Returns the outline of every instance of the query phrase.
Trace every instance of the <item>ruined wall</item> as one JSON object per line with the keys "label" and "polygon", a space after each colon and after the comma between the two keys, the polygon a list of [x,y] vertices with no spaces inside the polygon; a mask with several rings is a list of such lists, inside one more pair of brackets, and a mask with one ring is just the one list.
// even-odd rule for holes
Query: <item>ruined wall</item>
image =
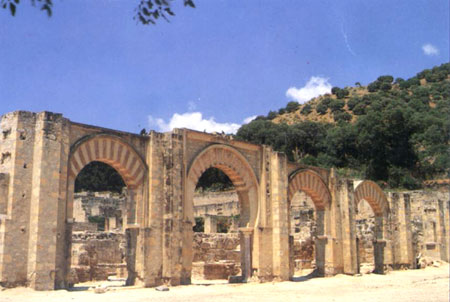
{"label": "ruined wall", "polygon": [[411,208],[411,219],[412,237],[413,251],[416,257],[420,255],[427,256],[437,259],[442,259],[448,262],[448,222],[448,211],[450,199],[449,191],[413,191],[411,192],[401,192],[404,194],[408,194]]}
{"label": "ruined wall", "polygon": [[114,276],[123,278],[127,276],[126,267],[126,239],[124,233],[102,232],[73,232],[72,237],[72,269],[73,273],[71,282],[74,284],[79,282],[83,282],[95,280],[105,280],[110,276]]}
{"label": "ruined wall", "polygon": [[316,232],[316,226],[315,207],[310,197],[306,193],[299,191],[294,196],[291,201],[290,208],[290,233],[293,237],[293,254],[295,265],[295,272],[299,272],[304,269],[308,269],[315,268],[315,252],[314,247]]}
{"label": "ruined wall", "polygon": [[89,217],[100,216],[105,218],[105,230],[115,230],[113,229],[122,230],[123,228],[123,221],[126,220],[127,210],[126,206],[128,197],[125,189],[124,193],[120,194],[111,192],[82,192],[74,194],[73,213],[74,220],[73,229],[76,230],[84,230],[84,228],[91,230],[93,223],[89,223]]}
{"label": "ruined wall", "polygon": [[203,217],[207,215],[224,216],[232,216],[239,215],[240,212],[239,207],[239,201],[237,193],[233,190],[234,191],[222,192],[212,192],[196,193],[194,196],[194,217]]}
{"label": "ruined wall", "polygon": [[194,279],[227,279],[231,276],[235,276],[241,273],[241,260],[240,241],[239,234],[233,233],[224,234],[218,233],[207,234],[203,233],[194,233],[194,239],[193,250],[194,254],[193,261],[193,270],[192,274]]}

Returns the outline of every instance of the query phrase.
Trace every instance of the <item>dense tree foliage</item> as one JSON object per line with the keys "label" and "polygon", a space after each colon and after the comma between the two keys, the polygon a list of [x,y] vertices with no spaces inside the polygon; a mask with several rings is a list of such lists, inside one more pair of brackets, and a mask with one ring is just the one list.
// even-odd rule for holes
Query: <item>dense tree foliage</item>
{"label": "dense tree foliage", "polygon": [[229,178],[222,170],[215,168],[208,168],[202,175],[197,183],[196,190],[207,191],[221,191],[228,190],[234,188],[232,181]]}
{"label": "dense tree foliage", "polygon": [[107,164],[97,161],[93,161],[84,167],[80,172],[77,177],[75,181],[75,192],[86,191],[94,192],[107,191],[111,191],[120,193],[126,185],[123,180],[119,173],[112,167]]}
{"label": "dense tree foliage", "polygon": [[[348,89],[333,87],[332,92],[336,98],[324,97],[316,104],[315,109],[318,114],[324,115],[330,110],[336,123],[324,123],[304,121],[290,125],[273,123],[269,120],[263,119],[242,126],[237,133],[237,138],[260,144],[270,145],[276,150],[285,152],[290,160],[298,161],[306,164],[337,168],[353,171],[359,176],[389,184],[390,187],[419,188],[423,180],[447,177],[450,169],[450,63],[420,72],[408,80],[399,78],[395,79],[389,75],[381,76],[367,87],[368,93],[351,95]],[[308,116],[311,105],[307,108],[303,114]],[[357,117],[352,123],[352,114]]]}

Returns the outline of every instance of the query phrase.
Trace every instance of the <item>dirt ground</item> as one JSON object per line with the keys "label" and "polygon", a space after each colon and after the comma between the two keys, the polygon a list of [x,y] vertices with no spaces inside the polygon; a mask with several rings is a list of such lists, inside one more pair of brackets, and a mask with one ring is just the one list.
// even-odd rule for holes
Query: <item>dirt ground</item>
{"label": "dirt ground", "polygon": [[202,283],[186,286],[171,287],[169,291],[161,292],[151,288],[114,287],[114,283],[109,283],[107,293],[97,294],[87,285],[78,287],[73,291],[60,290],[56,291],[39,292],[24,288],[7,289],[0,292],[0,301],[15,301],[19,302],[36,301],[54,302],[67,301],[99,302],[124,301],[140,302],[147,301],[213,302],[232,301],[258,302],[271,301],[356,301],[360,302],[369,301],[397,302],[434,301],[449,301],[449,264],[438,267],[430,267],[419,270],[394,271],[384,275],[371,274],[359,276],[353,276],[339,275],[334,277],[307,279],[303,277],[298,277],[296,282],[233,284],[220,284],[220,280],[217,284]]}

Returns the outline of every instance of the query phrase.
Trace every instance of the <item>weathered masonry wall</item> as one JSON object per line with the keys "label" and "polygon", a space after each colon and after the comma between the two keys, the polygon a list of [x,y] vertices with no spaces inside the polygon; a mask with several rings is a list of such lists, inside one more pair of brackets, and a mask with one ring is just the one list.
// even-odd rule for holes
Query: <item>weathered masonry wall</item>
{"label": "weathered masonry wall", "polygon": [[[126,183],[128,195],[122,220],[126,241],[127,284],[140,284],[144,286],[190,284],[192,276],[195,213],[194,208],[195,187],[202,173],[213,166],[227,174],[236,189],[240,215],[237,223],[240,246],[241,281],[245,282],[254,278],[261,280],[287,280],[292,277],[295,266],[290,216],[292,198],[299,190],[308,195],[313,202],[315,211],[314,251],[317,275],[332,275],[338,273],[356,274],[358,269],[357,233],[355,218],[358,202],[366,200],[375,214],[373,247],[375,272],[382,273],[387,265],[394,267],[412,266],[418,251],[449,261],[449,205],[448,190],[436,201],[430,201],[418,215],[414,214],[415,203],[413,194],[392,193],[386,194],[374,183],[369,181],[355,181],[338,177],[335,171],[289,163],[284,154],[273,151],[270,147],[237,141],[225,136],[202,133],[186,129],[176,129],[167,133],[151,132],[147,135],[139,135],[71,122],[61,115],[48,112],[36,113],[17,111],[0,116],[0,283],[4,286],[26,285],[39,290],[48,290],[68,287],[71,283],[71,258],[72,234],[76,217],[74,206],[74,181],[83,167],[93,161],[100,161],[110,165],[118,171]],[[423,231],[413,232],[413,227]]]}

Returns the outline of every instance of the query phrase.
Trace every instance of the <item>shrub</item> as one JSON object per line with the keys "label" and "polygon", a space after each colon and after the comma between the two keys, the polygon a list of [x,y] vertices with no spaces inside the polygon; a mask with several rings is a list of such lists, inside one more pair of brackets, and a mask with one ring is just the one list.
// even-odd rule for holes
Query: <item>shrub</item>
{"label": "shrub", "polygon": [[272,120],[276,118],[278,114],[276,113],[278,112],[273,111],[269,111],[268,116],[267,114],[267,119]]}
{"label": "shrub", "polygon": [[294,112],[295,111],[299,108],[300,104],[298,102],[292,101],[288,103],[286,107],[286,111],[290,113],[290,112]]}
{"label": "shrub", "polygon": [[387,83],[391,84],[393,81],[394,80],[392,76],[390,75],[383,75],[385,76],[381,76],[377,78],[377,81],[381,83]]}
{"label": "shrub", "polygon": [[353,109],[357,104],[361,102],[361,99],[357,97],[354,97],[352,98],[347,101],[347,105],[349,110],[353,110]]}
{"label": "shrub", "polygon": [[334,112],[333,116],[335,121],[338,122],[343,121],[348,122],[346,121],[351,121],[352,117],[348,112],[344,112],[336,111],[338,112]]}
{"label": "shrub", "polygon": [[352,110],[355,115],[364,115],[366,112],[366,108],[365,104],[361,103],[359,103],[352,109],[354,110]]}
{"label": "shrub", "polygon": [[318,113],[321,115],[325,114],[327,111],[328,107],[321,102],[322,103],[319,103],[316,107],[317,114]]}
{"label": "shrub", "polygon": [[332,93],[332,94],[336,95],[338,92],[338,91],[342,90],[338,87],[333,87],[331,91]]}
{"label": "shrub", "polygon": [[332,100],[334,101],[329,104],[329,108],[330,108],[332,112],[339,111],[345,106],[345,102],[342,100]]}
{"label": "shrub", "polygon": [[300,113],[304,115],[308,115],[310,112],[311,114],[312,108],[310,104],[306,104],[302,109],[300,112]]}
{"label": "shrub", "polygon": [[341,90],[337,91],[336,96],[338,99],[341,99],[349,95],[349,93],[348,89],[339,89]]}

